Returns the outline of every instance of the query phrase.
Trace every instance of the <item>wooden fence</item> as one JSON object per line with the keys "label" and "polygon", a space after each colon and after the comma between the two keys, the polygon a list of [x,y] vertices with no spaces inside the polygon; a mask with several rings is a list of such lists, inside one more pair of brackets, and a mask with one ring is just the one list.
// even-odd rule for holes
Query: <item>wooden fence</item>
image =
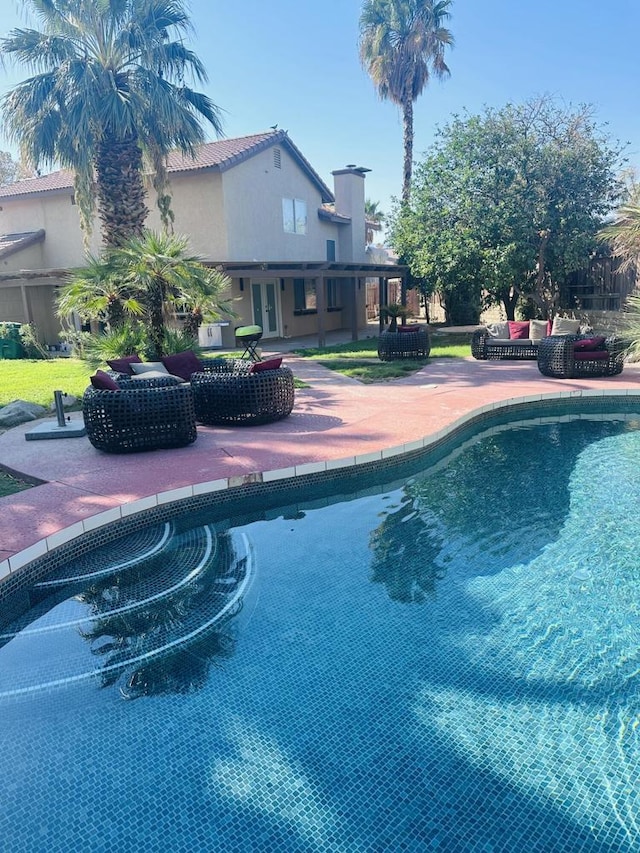
{"label": "wooden fence", "polygon": [[622,309],[628,295],[635,289],[637,281],[636,270],[633,266],[624,271],[620,270],[622,259],[603,256],[597,256],[592,259],[588,268],[571,274],[568,278],[567,284],[561,289],[560,303],[563,308],[590,311],[618,311]]}

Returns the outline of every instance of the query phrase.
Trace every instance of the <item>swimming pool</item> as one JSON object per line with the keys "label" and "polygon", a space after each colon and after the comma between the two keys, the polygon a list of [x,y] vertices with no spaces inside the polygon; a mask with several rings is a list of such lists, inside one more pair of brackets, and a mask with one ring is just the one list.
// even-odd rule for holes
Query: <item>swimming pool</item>
{"label": "swimming pool", "polygon": [[162,520],[58,566],[29,591],[33,608],[1,627],[0,674],[2,753],[0,838],[6,851],[416,851],[564,853],[638,850],[640,839],[638,678],[640,667],[639,580],[640,414],[629,413],[516,424],[486,423],[481,435],[470,429],[436,457],[386,469],[386,479],[358,478],[290,502],[284,490],[279,505],[249,504],[231,518],[205,509]]}

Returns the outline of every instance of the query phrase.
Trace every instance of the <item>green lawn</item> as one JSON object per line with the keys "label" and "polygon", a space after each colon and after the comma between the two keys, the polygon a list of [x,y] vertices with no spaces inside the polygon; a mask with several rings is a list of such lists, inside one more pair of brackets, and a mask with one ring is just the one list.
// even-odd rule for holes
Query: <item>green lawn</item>
{"label": "green lawn", "polygon": [[80,398],[89,383],[89,377],[94,371],[87,363],[76,358],[57,358],[48,360],[0,360],[0,407],[18,399],[47,406],[53,403],[55,389]]}
{"label": "green lawn", "polygon": [[297,355],[319,361],[328,368],[366,383],[387,381],[407,375],[417,371],[431,360],[437,358],[459,358],[469,356],[471,336],[467,334],[451,334],[444,332],[437,332],[432,335],[430,357],[426,359],[400,359],[389,362],[380,362],[377,353],[377,338],[369,338],[364,340],[331,346],[320,349],[303,349],[295,351]]}
{"label": "green lawn", "polygon": [[12,476],[0,468],[0,497],[2,497],[16,493],[31,487],[31,484],[25,482]]}

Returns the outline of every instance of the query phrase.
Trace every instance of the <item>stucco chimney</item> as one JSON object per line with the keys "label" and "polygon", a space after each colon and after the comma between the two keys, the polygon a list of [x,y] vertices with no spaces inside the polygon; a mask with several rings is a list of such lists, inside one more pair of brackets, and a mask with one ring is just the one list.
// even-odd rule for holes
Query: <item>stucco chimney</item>
{"label": "stucco chimney", "polygon": [[333,171],[334,182],[335,210],[336,214],[350,218],[351,224],[340,227],[340,246],[339,259],[346,262],[364,262],[366,257],[365,204],[365,175],[370,169],[349,164],[343,169]]}

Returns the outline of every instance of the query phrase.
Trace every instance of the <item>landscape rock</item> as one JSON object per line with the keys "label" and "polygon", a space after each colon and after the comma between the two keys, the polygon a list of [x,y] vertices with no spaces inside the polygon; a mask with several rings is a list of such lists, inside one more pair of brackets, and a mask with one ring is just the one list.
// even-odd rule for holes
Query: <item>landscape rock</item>
{"label": "landscape rock", "polygon": [[[64,394],[62,397],[63,408],[66,409],[70,408],[76,405],[78,401],[77,397],[73,395],[69,394]],[[55,412],[55,401],[50,406],[50,411]]]}
{"label": "landscape rock", "polygon": [[45,407],[22,400],[15,400],[0,409],[0,429],[6,429],[30,421],[40,418],[47,414],[47,410]]}

